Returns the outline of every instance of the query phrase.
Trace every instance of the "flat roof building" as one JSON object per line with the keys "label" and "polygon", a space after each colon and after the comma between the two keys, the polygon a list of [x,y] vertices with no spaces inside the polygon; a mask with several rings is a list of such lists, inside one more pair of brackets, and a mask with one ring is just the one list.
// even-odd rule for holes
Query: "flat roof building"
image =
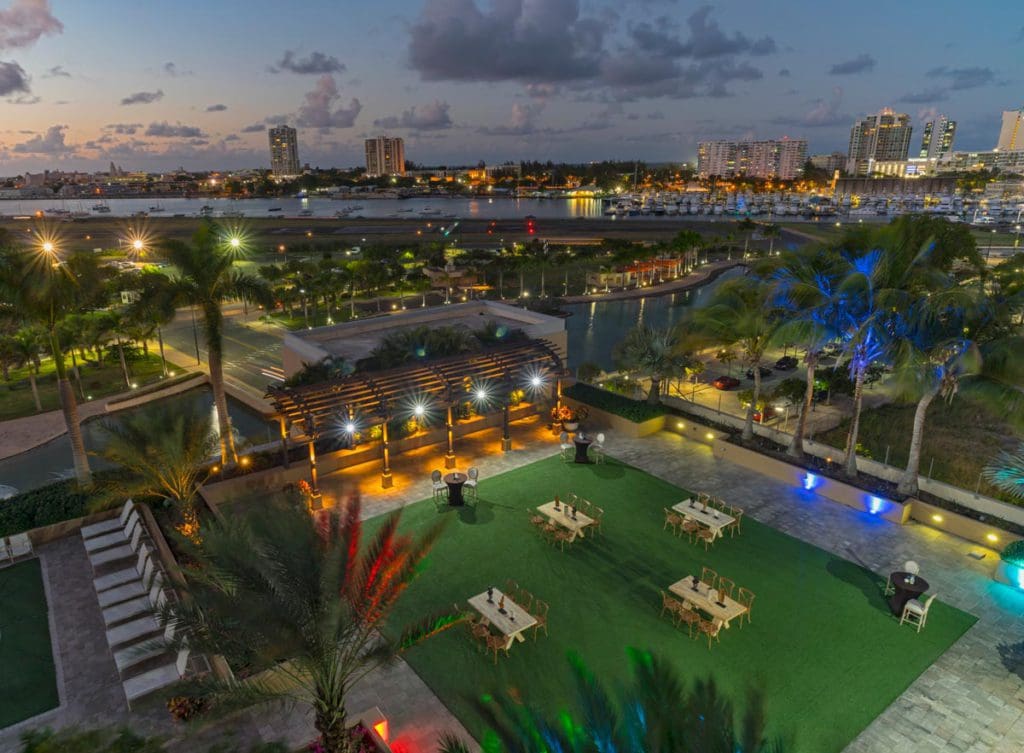
{"label": "flat roof building", "polygon": [[907,160],[912,131],[910,116],[886,108],[875,114],[868,115],[856,122],[851,130],[846,171],[849,175],[858,176],[868,175],[869,163],[901,161]]}
{"label": "flat roof building", "polygon": [[271,157],[271,169],[275,178],[289,178],[298,176],[301,172],[297,150],[297,129],[284,125],[268,129],[268,134]]}
{"label": "flat roof building", "polygon": [[405,166],[404,141],[399,137],[392,137],[382,136],[365,140],[366,172],[367,177],[388,176],[402,176],[406,175]]}
{"label": "flat roof building", "polygon": [[782,139],[759,141],[709,141],[700,143],[698,149],[698,173],[703,178],[714,176],[725,178],[739,178],[743,177],[788,180],[795,179],[802,174],[806,160],[807,144],[805,140]]}

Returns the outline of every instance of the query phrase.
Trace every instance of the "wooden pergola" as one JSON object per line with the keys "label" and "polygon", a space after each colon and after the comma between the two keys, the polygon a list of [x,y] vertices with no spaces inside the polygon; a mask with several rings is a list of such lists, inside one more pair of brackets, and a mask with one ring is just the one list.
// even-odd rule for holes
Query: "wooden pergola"
{"label": "wooden pergola", "polygon": [[413,362],[395,369],[354,374],[340,379],[294,388],[273,387],[266,394],[277,410],[284,449],[290,425],[300,426],[308,443],[313,494],[319,496],[314,442],[326,431],[354,433],[355,427],[381,426],[382,487],[391,487],[389,422],[397,418],[415,418],[425,421],[438,412],[444,412],[447,437],[446,468],[455,467],[454,432],[454,409],[468,401],[481,409],[502,407],[503,415],[502,449],[511,450],[509,430],[510,395],[519,389],[536,398],[552,390],[556,402],[561,397],[561,379],[566,373],[562,358],[551,343],[541,340],[527,340],[433,361]]}

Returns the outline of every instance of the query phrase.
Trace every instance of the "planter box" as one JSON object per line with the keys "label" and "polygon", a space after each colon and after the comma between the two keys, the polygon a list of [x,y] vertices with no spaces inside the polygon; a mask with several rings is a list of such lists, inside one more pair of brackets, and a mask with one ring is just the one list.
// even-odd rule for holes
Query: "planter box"
{"label": "planter box", "polygon": [[910,505],[903,504],[878,496],[859,488],[831,478],[812,473],[803,468],[738,445],[717,440],[712,447],[714,456],[728,460],[767,476],[791,485],[796,489],[814,493],[857,510],[862,511],[900,525],[904,524],[910,516]]}
{"label": "planter box", "polygon": [[582,406],[589,411],[589,416],[583,424],[584,430],[589,434],[601,429],[608,429],[628,438],[637,438],[647,436],[662,430],[665,426],[666,416],[662,415],[639,423],[605,411],[569,397],[563,397],[563,403],[575,409]]}
{"label": "planter box", "polygon": [[728,439],[727,433],[681,417],[669,415],[665,417],[664,430],[678,434],[688,439],[706,444],[710,446],[717,441]]}
{"label": "planter box", "polygon": [[1024,590],[1024,568],[1000,560],[997,565],[992,577],[997,582],[1005,584],[1015,588]]}
{"label": "planter box", "polygon": [[1000,550],[1012,541],[1020,540],[1022,537],[975,519],[914,499],[909,501],[912,508],[911,517],[915,520],[931,527],[936,528],[992,549]]}

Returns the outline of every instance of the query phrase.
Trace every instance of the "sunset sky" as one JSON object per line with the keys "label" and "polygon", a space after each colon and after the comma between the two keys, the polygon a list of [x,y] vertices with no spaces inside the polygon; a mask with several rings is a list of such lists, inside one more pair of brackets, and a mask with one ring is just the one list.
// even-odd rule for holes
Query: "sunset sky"
{"label": "sunset sky", "polygon": [[699,139],[790,136],[808,138],[811,153],[845,149],[854,117],[888,106],[911,114],[915,124],[912,151],[919,145],[921,118],[941,112],[958,121],[957,149],[990,149],[996,142],[1000,112],[1024,105],[1024,9],[1014,0],[908,0],[883,4],[729,0],[709,5],[677,0],[313,0],[298,3],[262,0],[0,0],[0,176],[28,170],[105,168],[111,160],[129,170],[267,167],[266,125],[285,122],[300,128],[300,161],[324,167],[361,164],[363,137],[384,132],[405,137],[407,158],[429,164],[534,159],[576,161],[613,158],[663,161],[693,159]]}

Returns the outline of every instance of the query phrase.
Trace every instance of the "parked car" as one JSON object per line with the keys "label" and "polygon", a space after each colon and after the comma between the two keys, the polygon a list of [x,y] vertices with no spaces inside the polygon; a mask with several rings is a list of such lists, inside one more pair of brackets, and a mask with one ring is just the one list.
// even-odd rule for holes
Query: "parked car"
{"label": "parked car", "polygon": [[722,375],[711,382],[716,389],[726,391],[736,389],[740,384],[740,380],[734,377]]}
{"label": "parked car", "polygon": [[782,371],[792,370],[798,367],[798,358],[791,356],[784,356],[775,362],[775,369]]}
{"label": "parked car", "polygon": [[[765,378],[771,376],[773,372],[769,367],[759,366],[760,374],[760,378]],[[746,375],[747,379],[753,379],[754,375],[753,368],[747,370]]]}

